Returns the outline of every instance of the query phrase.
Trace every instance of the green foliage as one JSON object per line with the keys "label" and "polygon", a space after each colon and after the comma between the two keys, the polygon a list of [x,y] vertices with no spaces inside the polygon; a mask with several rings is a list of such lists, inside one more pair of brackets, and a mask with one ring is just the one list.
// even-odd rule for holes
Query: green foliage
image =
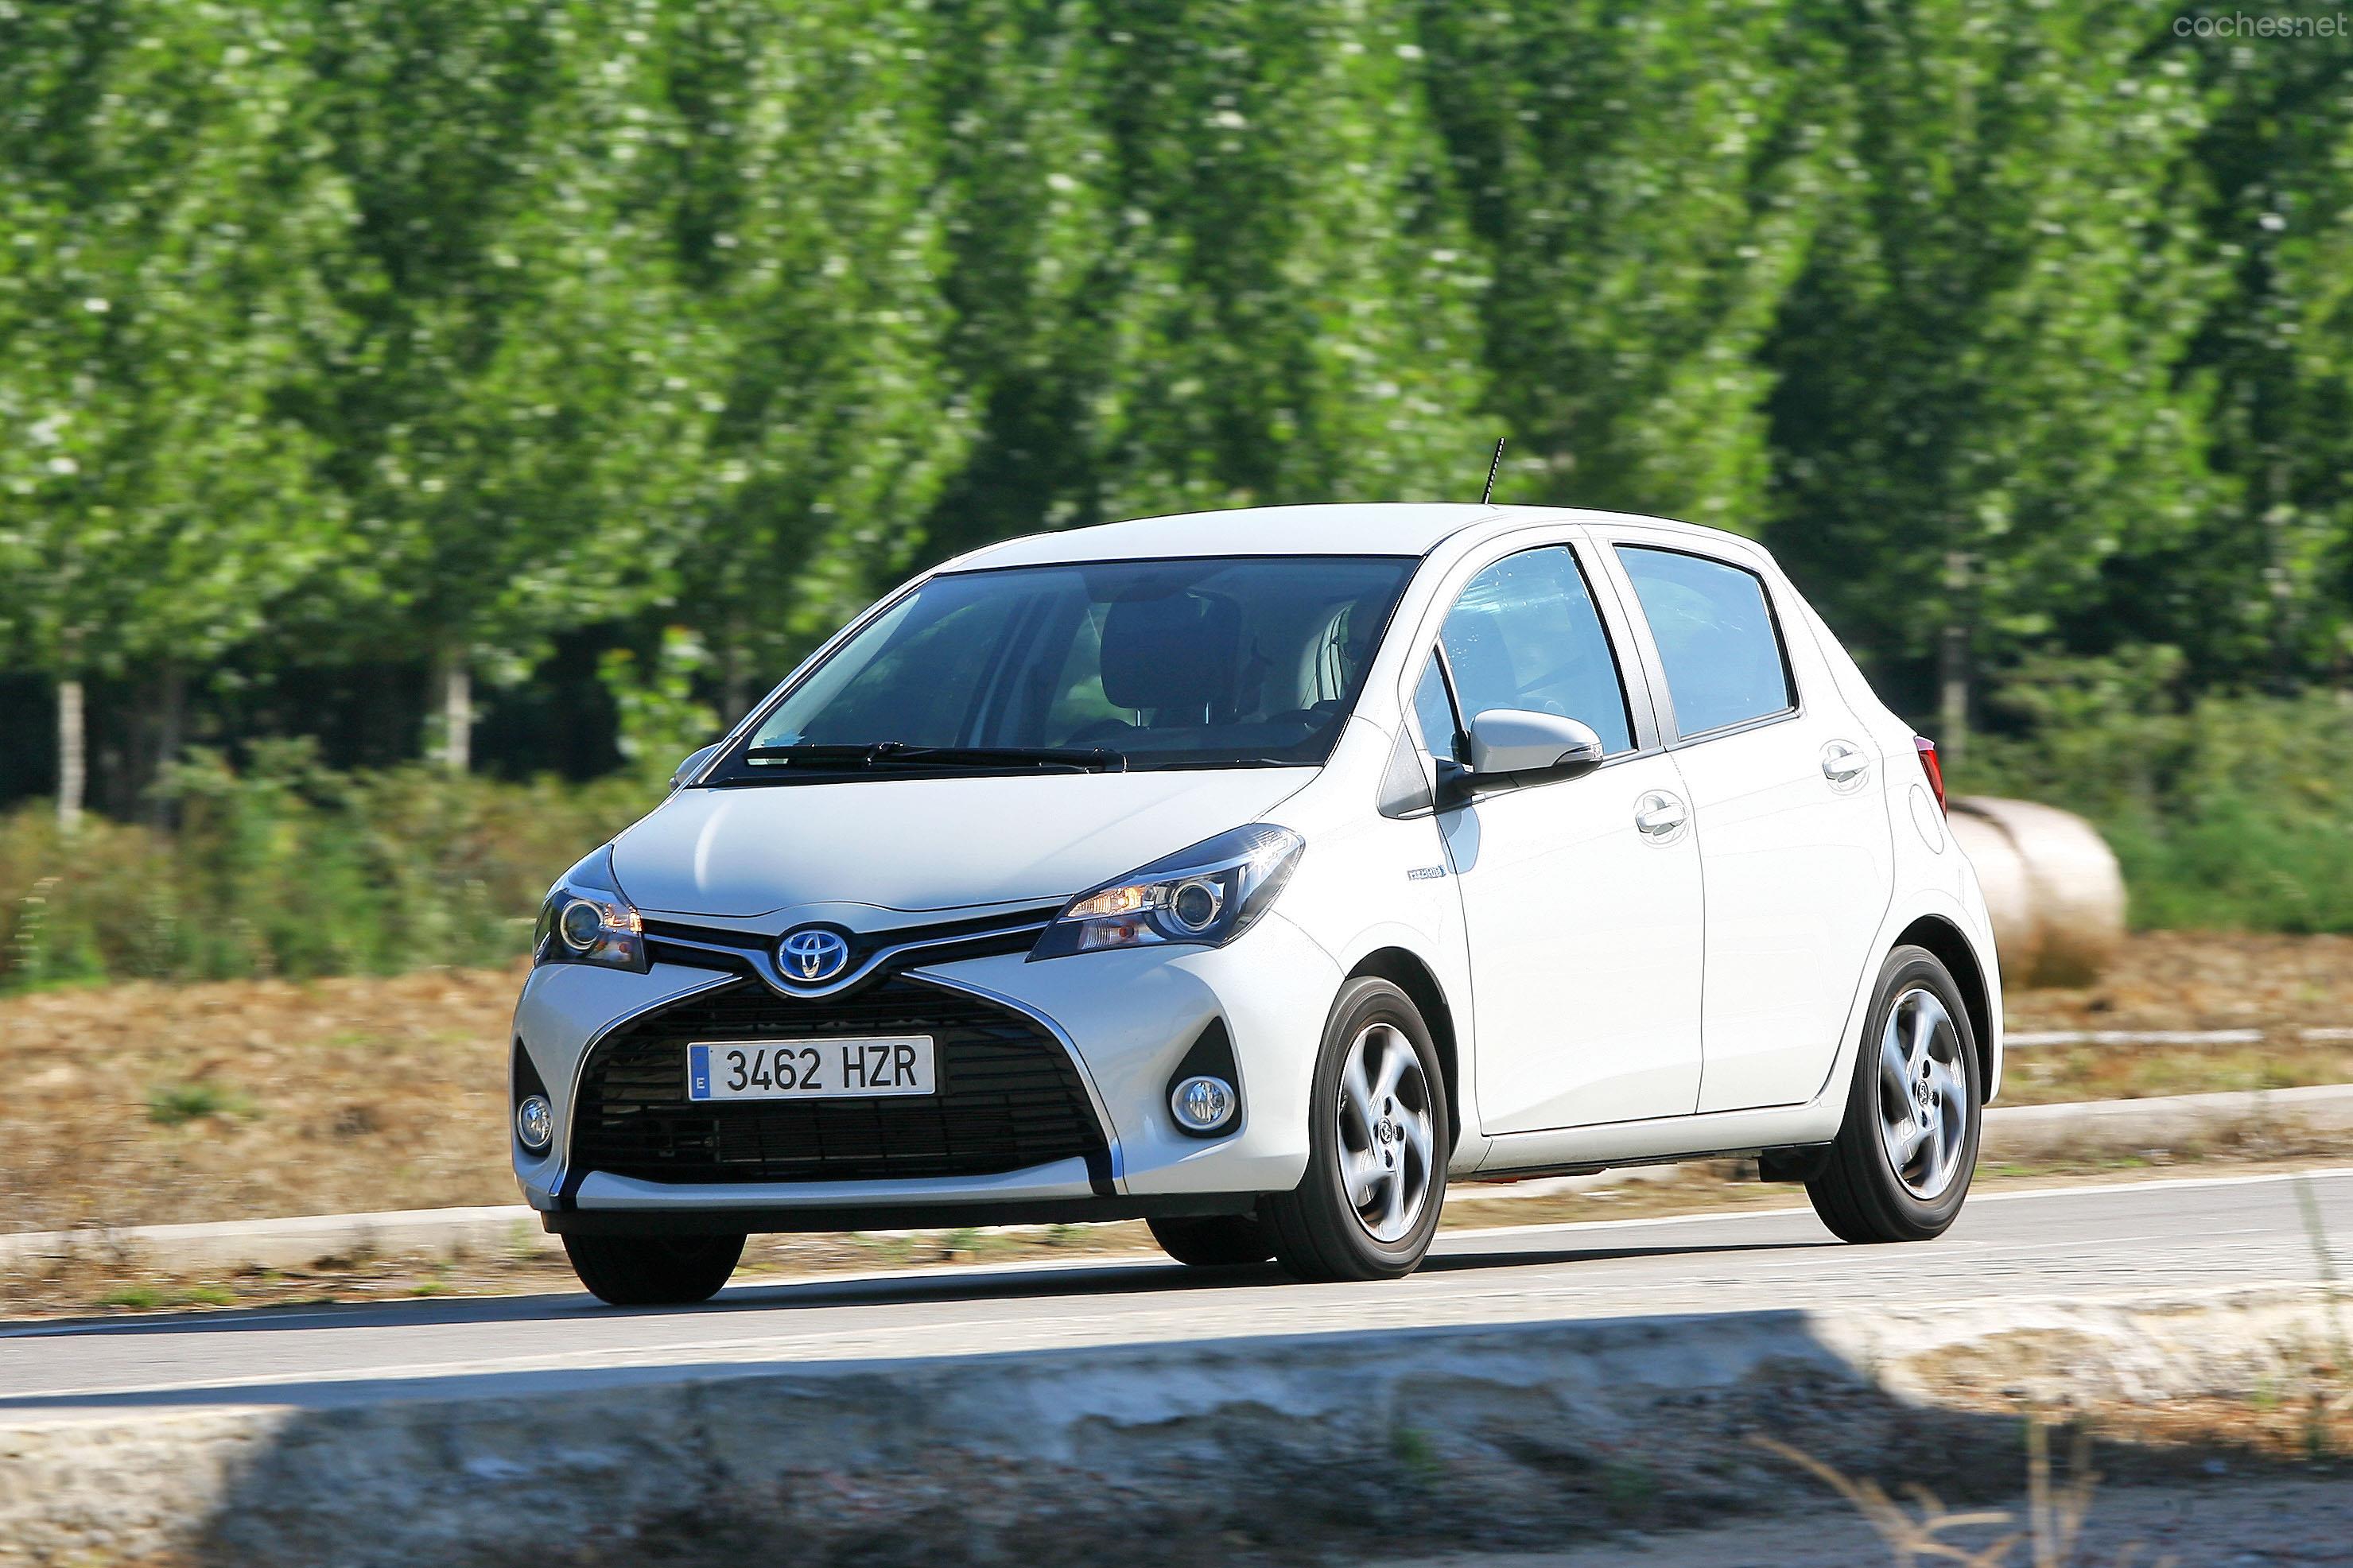
{"label": "green foliage", "polygon": [[[2210,387],[2179,372],[2222,279],[2196,224],[2206,181],[2189,153],[2211,112],[2186,51],[2163,47],[2170,6],[1942,3],[1857,10],[1827,29],[1840,49],[1840,90],[1855,120],[1850,178],[1790,292],[1767,357],[1779,379],[1770,407],[1777,447],[1774,542],[1835,625],[1885,658],[1922,655],[1954,619],[1975,624],[1979,654],[2000,657],[2044,638],[2099,595],[2111,561],[2164,549],[2231,497],[2210,473],[2203,437]],[[1967,587],[1947,582],[1947,556],[1967,558]]]}
{"label": "green foliage", "polygon": [[680,339],[664,388],[693,411],[689,430],[671,453],[662,553],[675,563],[675,594],[697,616],[720,654],[731,706],[755,672],[769,676],[863,605],[918,548],[921,519],[965,447],[968,416],[940,354],[948,315],[939,289],[944,247],[934,179],[937,139],[925,98],[927,22],[922,11],[871,0],[817,0],[785,6],[761,0],[672,1],[632,5],[605,39],[606,74],[628,81],[627,167],[614,176],[635,219],[659,238],[649,262],[668,283],[666,306]]}
{"label": "green foliage", "polygon": [[236,1088],[204,1079],[195,1079],[174,1084],[156,1086],[149,1091],[147,1101],[149,1121],[158,1125],[175,1128],[206,1117],[250,1116],[258,1113],[251,1096]]}
{"label": "green foliage", "polygon": [[635,655],[628,649],[611,649],[601,662],[598,675],[612,697],[618,713],[618,748],[649,789],[663,785],[681,759],[717,739],[723,729],[712,709],[693,697],[695,679],[712,661],[693,633],[676,627],[666,629],[657,658],[640,673]]}
{"label": "green foliage", "polygon": [[343,774],[320,766],[307,742],[262,746],[242,772],[201,751],[174,771],[170,784],[183,817],[175,834],[96,820],[64,845],[50,815],[29,808],[0,819],[0,989],[117,978],[190,979],[393,972],[424,965],[502,963],[527,951],[531,920],[548,884],[586,848],[608,837],[659,795],[626,778],[584,788],[544,780],[520,786],[453,776],[418,764],[374,774]]}
{"label": "green foliage", "polygon": [[1288,500],[1461,497],[1479,479],[1482,426],[1472,415],[1483,390],[1472,310],[1486,279],[1451,203],[1425,102],[1430,85],[1409,16],[1387,6],[1161,0],[1121,5],[1089,81],[1104,139],[1105,255],[1098,285],[1110,325],[1103,383],[1092,396],[1101,506],[1112,516]]}
{"label": "green foliage", "polygon": [[338,310],[335,329],[308,344],[321,395],[300,406],[322,452],[322,479],[351,509],[325,597],[289,607],[292,623],[361,647],[406,646],[455,664],[535,652],[547,632],[622,611],[639,600],[649,576],[649,505],[678,484],[666,469],[694,416],[679,391],[679,338],[669,321],[650,218],[632,210],[620,170],[639,132],[609,84],[628,75],[629,56],[599,58],[607,37],[555,0],[489,6],[460,0],[333,0],[306,40],[303,115],[285,156],[318,169],[341,195],[347,219],[307,264],[327,280]]}
{"label": "green foliage", "polygon": [[1514,437],[1501,499],[1645,510],[1755,533],[1767,517],[1766,398],[1775,374],[1761,351],[1825,214],[1854,202],[1852,102],[1825,29],[1800,26],[1798,5],[1694,0],[1629,9],[1599,1],[1463,6],[1425,0],[1420,23],[1431,54],[1432,97],[1457,181],[1493,279],[1481,297],[1491,399]]}
{"label": "green foliage", "polygon": [[2312,692],[2289,698],[2209,693],[2187,699],[2177,689],[2183,660],[2170,649],[2138,649],[2101,659],[2030,658],[2005,692],[2004,704],[2029,721],[2023,736],[1982,739],[1952,782],[1956,791],[2033,797],[2079,811],[2097,824],[2118,857],[2130,893],[2130,916],[2137,926],[2353,932],[2353,703],[2338,693]]}
{"label": "green foliage", "polygon": [[333,192],[280,162],[276,149],[306,83],[275,6],[227,5],[198,9],[151,0],[103,0],[90,5],[0,9],[0,637],[25,665],[64,678],[212,659],[258,633],[269,598],[301,578],[326,549],[343,503],[309,479],[319,447],[285,409],[309,384],[301,359],[305,338],[332,329],[333,310],[311,263],[342,218]]}
{"label": "green foliage", "polygon": [[[1471,498],[1495,434],[1511,438],[1498,499],[1660,511],[1765,536],[1892,695],[1921,708],[1936,651],[1961,632],[1983,710],[1973,774],[2093,811],[2126,856],[2140,919],[2346,928],[2340,708],[2353,654],[2353,37],[2199,39],[2158,0],[1668,0],[1638,8],[1590,0],[0,0],[0,646],[7,671],[212,701],[298,668],[424,668],[524,682],[562,640],[638,649],[603,666],[628,776],[583,793],[335,771],[229,723],[223,752],[163,771],[173,839],[97,821],[68,855],[30,814],[0,823],[0,980],[34,984],[101,973],[313,973],[503,954],[542,883],[831,628],[909,567],[1015,533],[1182,509],[1341,499]],[[99,749],[126,802],[154,769]]]}

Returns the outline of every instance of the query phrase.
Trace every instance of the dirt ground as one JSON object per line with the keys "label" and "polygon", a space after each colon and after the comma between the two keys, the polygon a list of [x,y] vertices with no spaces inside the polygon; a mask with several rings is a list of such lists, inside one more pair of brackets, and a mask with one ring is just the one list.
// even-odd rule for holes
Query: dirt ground
{"label": "dirt ground", "polygon": [[506,1146],[506,1037],[521,971],[428,971],[399,977],[58,990],[0,999],[0,1078],[12,1087],[0,1107],[0,1228],[27,1230],[513,1202]]}
{"label": "dirt ground", "polygon": [[[397,978],[59,990],[0,1000],[0,1229],[16,1231],[513,1202],[504,1129],[506,1030],[520,971],[428,971]],[[2353,1026],[2353,938],[2199,937],[2161,932],[2134,938],[2101,985],[2084,990],[2017,993],[2009,999],[2011,1028],[2263,1028],[2273,1035],[2261,1047],[2041,1047],[2014,1055],[2002,1099],[2010,1104],[2353,1080],[2353,1041],[2304,1042],[2302,1028]]]}
{"label": "dirt ground", "polygon": [[2007,999],[2006,1018],[2012,1030],[2108,1029],[2216,1030],[2254,1028],[2281,1033],[2308,1027],[2353,1027],[2353,937],[2146,932],[2133,935],[2098,984],[2084,988],[2013,992]]}
{"label": "dirt ground", "polygon": [[2070,1563],[2087,1568],[2219,1568],[2222,1565],[2345,1564],[2353,1552],[2353,1486],[2340,1474],[2302,1479],[2117,1488],[2094,1494],[2072,1553],[2037,1557],[2024,1541],[1996,1555],[1999,1542],[2025,1530],[2031,1513],[2025,1499],[1984,1511],[2001,1517],[1945,1531],[1935,1540],[1956,1552],[1902,1556],[1859,1512],[1849,1510],[1757,1520],[1696,1531],[1642,1533],[1556,1553],[1485,1554],[1384,1563],[1374,1568],[1883,1568],[1891,1563],[1957,1561],[1987,1568]]}

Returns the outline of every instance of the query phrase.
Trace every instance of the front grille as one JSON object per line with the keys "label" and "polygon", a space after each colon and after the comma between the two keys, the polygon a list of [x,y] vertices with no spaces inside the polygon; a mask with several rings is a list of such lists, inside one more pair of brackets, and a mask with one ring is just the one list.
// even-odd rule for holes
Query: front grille
{"label": "front grille", "polygon": [[[831,1181],[995,1174],[1074,1157],[1086,1159],[1100,1186],[1110,1173],[1106,1142],[1070,1054],[1048,1030],[1018,1011],[962,993],[898,978],[849,994],[807,1002],[781,997],[750,979],[685,998],[618,1028],[595,1047],[583,1071],[573,1140],[573,1168],[671,1183]],[[685,1047],[695,1042],[928,1033],[935,1039],[938,1091],[933,1095],[799,1101],[689,1102]]]}
{"label": "front grille", "polygon": [[[1028,952],[1061,906],[1058,904],[1000,912],[993,915],[858,931],[843,931],[850,950],[847,972],[856,975],[886,949],[892,953],[876,973],[888,974],[913,967],[976,957]],[[652,958],[659,962],[756,974],[750,954],[772,955],[779,936],[650,917],[643,924]]]}

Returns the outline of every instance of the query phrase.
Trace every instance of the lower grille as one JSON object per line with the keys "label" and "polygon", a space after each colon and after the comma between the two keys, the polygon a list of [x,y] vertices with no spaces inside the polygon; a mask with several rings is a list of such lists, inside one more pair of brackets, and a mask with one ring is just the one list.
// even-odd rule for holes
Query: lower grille
{"label": "lower grille", "polygon": [[[1019,1012],[968,994],[900,978],[846,995],[804,1002],[780,997],[756,981],[744,980],[683,999],[618,1028],[594,1048],[584,1068],[574,1126],[572,1167],[670,1183],[832,1181],[995,1174],[1070,1158],[1084,1158],[1100,1188],[1108,1183],[1106,1142],[1070,1054],[1048,1030]],[[935,1038],[938,1089],[934,1095],[801,1101],[689,1102],[685,1047],[697,1042],[926,1033]]]}

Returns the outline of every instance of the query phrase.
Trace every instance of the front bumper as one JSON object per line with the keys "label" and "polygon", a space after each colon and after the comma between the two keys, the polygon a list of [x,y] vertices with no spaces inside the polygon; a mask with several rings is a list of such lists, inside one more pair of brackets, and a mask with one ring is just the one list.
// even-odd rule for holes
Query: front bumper
{"label": "front bumper", "polygon": [[[849,1228],[891,1219],[953,1224],[1238,1211],[1256,1194],[1291,1189],[1305,1169],[1308,1088],[1323,1024],[1341,977],[1329,954],[1275,913],[1223,950],[1169,946],[1082,954],[1033,963],[1015,953],[911,968],[891,983],[918,984],[1029,1021],[1069,1056],[1103,1141],[1099,1152],[982,1173],[879,1176],[867,1166],[848,1180],[671,1180],[596,1168],[595,1140],[579,1136],[584,1068],[601,1041],[622,1038],[635,1021],[732,994],[741,999],[772,995],[761,981],[680,964],[658,964],[644,976],[572,964],[543,967],[531,975],[515,1015],[515,1037],[554,1100],[559,1136],[550,1154],[534,1160],[514,1145],[514,1169],[526,1198],[556,1229],[632,1228],[694,1215],[706,1226],[766,1230]],[[1207,1140],[1179,1131],[1166,1103],[1169,1079],[1204,1029],[1221,1019],[1232,1043],[1243,1105],[1235,1127]],[[823,1004],[784,998],[802,1012]]]}

